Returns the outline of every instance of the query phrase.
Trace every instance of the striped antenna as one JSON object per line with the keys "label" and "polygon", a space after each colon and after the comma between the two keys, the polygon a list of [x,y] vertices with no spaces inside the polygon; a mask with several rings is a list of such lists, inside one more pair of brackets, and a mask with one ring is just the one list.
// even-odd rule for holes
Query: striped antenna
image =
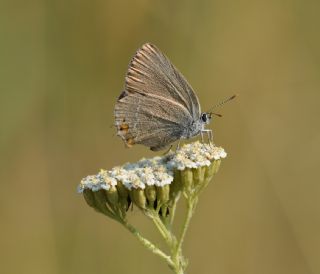
{"label": "striped antenna", "polygon": [[236,97],[238,95],[232,95],[232,96],[225,99],[214,106],[206,113],[210,113],[215,114],[211,112],[214,110],[214,109],[219,107],[223,105]]}

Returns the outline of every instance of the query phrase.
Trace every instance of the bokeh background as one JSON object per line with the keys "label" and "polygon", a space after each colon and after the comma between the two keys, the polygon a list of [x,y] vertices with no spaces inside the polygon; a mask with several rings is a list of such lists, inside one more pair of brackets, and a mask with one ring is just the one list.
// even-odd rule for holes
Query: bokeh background
{"label": "bokeh background", "polygon": [[[190,261],[188,273],[251,274],[320,274],[320,191],[319,178],[320,130],[319,123],[320,101],[320,2],[299,0],[287,1],[276,0],[266,1],[172,1],[32,0],[28,1],[0,1],[0,119],[1,123],[0,146],[1,189],[0,194],[0,272],[6,274],[69,273],[171,273],[165,264],[157,257],[145,250],[136,239],[116,223],[94,212],[76,192],[77,185],[83,176],[96,173],[100,168],[107,168],[156,154],[143,147],[125,148],[112,127],[114,104],[123,87],[127,65],[135,50],[147,41],[152,42],[165,52],[186,77],[198,94],[204,110],[231,94],[238,93],[240,97],[219,110],[225,117],[215,120],[211,127],[215,133],[215,142],[225,148],[228,155],[213,183],[203,193],[185,243],[185,252]],[[152,239],[160,240],[153,227],[138,211],[133,211],[131,220]]]}

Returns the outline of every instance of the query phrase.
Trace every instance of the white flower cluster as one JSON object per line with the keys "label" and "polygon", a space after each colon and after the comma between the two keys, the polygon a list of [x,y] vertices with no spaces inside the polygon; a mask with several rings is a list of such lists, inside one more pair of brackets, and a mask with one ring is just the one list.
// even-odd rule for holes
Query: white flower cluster
{"label": "white flower cluster", "polygon": [[111,186],[116,186],[118,182],[122,182],[123,185],[130,190],[134,188],[144,189],[148,185],[154,185],[160,187],[169,184],[173,181],[173,169],[183,170],[186,168],[197,168],[203,166],[209,166],[212,160],[218,160],[227,156],[223,148],[197,142],[185,145],[174,153],[169,154],[161,157],[158,156],[150,159],[142,159],[136,163],[128,163],[122,166],[118,166],[108,171],[106,170],[101,170],[97,175],[90,175],[82,179],[78,188],[78,192],[82,193],[84,189],[90,189],[93,191],[97,191],[101,189],[109,190]]}
{"label": "white flower cluster", "polygon": [[218,160],[227,156],[227,155],[223,148],[214,146],[209,144],[201,143],[198,141],[193,143],[187,144],[185,145],[174,154],[172,159],[168,163],[168,165],[175,169],[182,170],[186,168],[196,168],[204,166],[209,166],[212,160]]}
{"label": "white flower cluster", "polygon": [[100,170],[99,174],[94,175],[90,175],[82,179],[79,186],[78,187],[78,192],[82,193],[85,188],[92,189],[92,191],[97,191],[101,189],[109,190],[111,186],[115,186],[117,185],[117,181],[116,179],[109,176],[108,175],[108,171],[104,170]]}
{"label": "white flower cluster", "polygon": [[128,163],[122,166],[113,167],[110,171],[102,170],[96,175],[90,175],[82,179],[78,188],[78,192],[83,192],[83,190],[87,188],[96,191],[100,189],[104,189],[108,190],[111,186],[115,186],[117,183],[117,181],[122,182],[124,186],[130,190],[133,188],[137,188],[144,189],[146,185],[150,185],[163,186],[169,184],[173,181],[173,172],[167,168],[166,161],[168,156],[164,156],[162,157],[156,157],[149,159],[142,159],[136,163]]}

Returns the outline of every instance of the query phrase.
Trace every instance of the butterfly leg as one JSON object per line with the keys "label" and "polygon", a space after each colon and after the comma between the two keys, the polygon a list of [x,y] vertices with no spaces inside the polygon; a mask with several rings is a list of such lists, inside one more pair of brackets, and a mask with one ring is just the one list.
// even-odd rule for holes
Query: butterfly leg
{"label": "butterfly leg", "polygon": [[180,144],[181,140],[179,140],[177,146],[176,150],[179,150],[180,148]]}
{"label": "butterfly leg", "polygon": [[205,132],[207,133],[207,137],[208,139],[209,145],[213,146],[214,145],[213,140],[213,134],[211,129],[204,129],[201,131],[202,143],[203,141],[203,133]]}
{"label": "butterfly leg", "polygon": [[209,138],[209,143],[213,146],[214,146],[213,137],[213,131],[211,130],[208,131],[209,136],[210,140]]}
{"label": "butterfly leg", "polygon": [[206,130],[209,144],[211,147],[213,142],[212,137],[212,130],[208,129],[209,130]]}
{"label": "butterfly leg", "polygon": [[200,131],[201,137],[201,142],[204,143],[204,141],[203,130]]}

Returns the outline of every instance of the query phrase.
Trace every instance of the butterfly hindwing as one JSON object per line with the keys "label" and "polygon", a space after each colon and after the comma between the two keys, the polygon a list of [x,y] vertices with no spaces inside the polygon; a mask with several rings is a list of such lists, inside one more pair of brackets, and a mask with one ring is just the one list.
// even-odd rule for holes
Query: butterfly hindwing
{"label": "butterfly hindwing", "polygon": [[181,125],[187,125],[190,121],[191,117],[187,115],[186,110],[181,109],[176,114],[178,108],[175,104],[164,105],[162,100],[152,97],[135,93],[136,94],[125,95],[117,101],[115,109],[116,117],[116,125],[118,129],[118,134],[125,142],[129,146],[136,144],[142,144],[155,150],[159,147],[164,147],[180,138],[180,137],[183,132]]}

